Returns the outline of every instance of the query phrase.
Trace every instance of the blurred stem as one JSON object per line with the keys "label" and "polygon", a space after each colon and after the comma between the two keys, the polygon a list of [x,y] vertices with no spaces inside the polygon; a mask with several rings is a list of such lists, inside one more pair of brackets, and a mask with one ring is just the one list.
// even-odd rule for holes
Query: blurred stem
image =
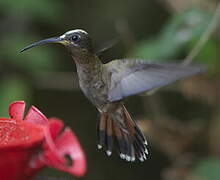
{"label": "blurred stem", "polygon": [[214,13],[213,18],[209,25],[207,29],[202,36],[198,42],[192,50],[185,59],[182,64],[185,65],[189,65],[197,55],[202,48],[209,39],[212,34],[216,29],[219,23],[220,17],[220,1],[217,5],[217,6]]}

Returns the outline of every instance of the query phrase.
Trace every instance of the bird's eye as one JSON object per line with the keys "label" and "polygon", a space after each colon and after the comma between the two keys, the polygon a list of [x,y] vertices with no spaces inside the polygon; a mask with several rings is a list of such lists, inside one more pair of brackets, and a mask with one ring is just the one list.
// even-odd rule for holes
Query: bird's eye
{"label": "bird's eye", "polygon": [[73,35],[71,38],[72,41],[76,42],[80,40],[80,36],[78,35]]}

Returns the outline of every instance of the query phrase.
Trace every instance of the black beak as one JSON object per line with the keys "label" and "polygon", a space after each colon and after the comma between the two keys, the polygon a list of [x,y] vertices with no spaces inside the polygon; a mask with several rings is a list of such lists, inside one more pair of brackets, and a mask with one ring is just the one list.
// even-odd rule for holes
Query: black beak
{"label": "black beak", "polygon": [[20,53],[25,51],[31,48],[42,45],[46,44],[55,43],[63,43],[64,41],[65,40],[60,37],[53,37],[51,38],[45,39],[34,43],[29,45],[24,48],[20,50]]}

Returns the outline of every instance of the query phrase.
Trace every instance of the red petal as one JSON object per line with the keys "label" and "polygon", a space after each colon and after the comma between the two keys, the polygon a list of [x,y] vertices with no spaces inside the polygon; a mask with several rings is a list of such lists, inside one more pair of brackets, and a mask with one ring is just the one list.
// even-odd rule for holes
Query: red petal
{"label": "red petal", "polygon": [[63,127],[64,125],[62,121],[63,120],[61,120],[57,118],[49,118],[49,124],[50,124],[49,126],[50,130],[50,134],[53,140],[55,139]]}
{"label": "red petal", "polygon": [[23,101],[16,101],[12,103],[9,105],[9,114],[12,119],[18,120],[22,120],[23,118],[25,107],[25,102]]}
{"label": "red petal", "polygon": [[40,112],[42,111],[39,111],[36,107],[32,106],[31,107],[26,116],[24,120],[24,121],[38,124],[45,125],[49,122],[48,121],[47,118],[43,115],[44,114]]}
{"label": "red petal", "polygon": [[38,143],[41,143],[44,138],[44,131],[45,127],[40,125],[37,125],[35,124],[22,121],[20,122],[16,122],[15,120],[2,118],[0,120],[0,149],[11,148],[13,147],[17,149],[26,147],[35,146],[37,142]]}
{"label": "red petal", "polygon": [[[73,174],[77,176],[81,176],[85,174],[86,170],[86,161],[84,153],[77,138],[73,132],[69,128],[64,130],[64,131],[54,142],[49,133],[48,132],[46,136],[45,134],[46,142],[49,148],[45,153],[45,162],[46,164],[62,170]],[[64,155],[68,155],[71,158],[72,164],[68,166],[67,160]]]}
{"label": "red petal", "polygon": [[71,158],[73,162],[72,166],[62,165],[64,166],[59,168],[62,168],[64,170],[74,174],[78,176],[81,176],[85,174],[86,170],[86,161],[84,152],[76,136],[71,129],[67,128],[55,142],[59,152],[63,155],[61,156],[68,155],[71,157]]}

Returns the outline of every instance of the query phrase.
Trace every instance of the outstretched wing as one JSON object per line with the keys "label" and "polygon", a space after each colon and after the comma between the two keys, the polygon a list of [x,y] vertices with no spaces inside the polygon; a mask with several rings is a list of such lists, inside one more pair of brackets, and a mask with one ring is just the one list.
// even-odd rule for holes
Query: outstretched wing
{"label": "outstretched wing", "polygon": [[183,78],[197,73],[202,72],[201,66],[196,65],[184,66],[180,64],[176,63],[161,63],[149,62],[145,60],[135,59],[137,60],[131,60],[124,59],[120,60],[115,60],[105,64],[105,69],[108,74],[109,78],[108,85],[108,101],[114,101],[119,100],[125,97],[146,91],[163,86],[175,81]]}

